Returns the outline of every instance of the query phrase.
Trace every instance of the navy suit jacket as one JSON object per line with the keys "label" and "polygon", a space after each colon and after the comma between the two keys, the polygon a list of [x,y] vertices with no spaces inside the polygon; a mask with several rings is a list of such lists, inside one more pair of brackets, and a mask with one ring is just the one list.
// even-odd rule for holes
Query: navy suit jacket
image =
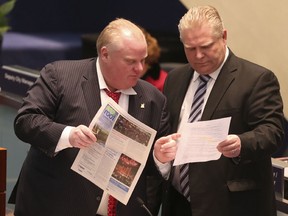
{"label": "navy suit jacket", "polygon": [[[80,175],[70,169],[79,149],[75,148],[69,148],[54,154],[55,148],[63,130],[67,126],[77,126],[81,124],[88,126],[101,105],[99,85],[96,68],[96,60],[91,59],[72,61],[59,61],[47,65],[42,69],[40,77],[29,91],[28,96],[24,98],[24,102],[17,115],[14,123],[16,135],[23,141],[29,143],[31,147],[22,168],[17,186],[12,194],[11,201],[13,201],[13,193],[16,197],[15,215],[56,216],[91,216],[95,215],[100,203],[103,191],[95,185]],[[168,114],[166,110],[166,99],[162,93],[149,83],[139,80],[134,89],[138,95],[129,96],[129,114],[157,131],[157,137],[165,135],[169,129],[168,122]],[[117,215],[130,216],[128,215],[146,216],[147,213],[136,200],[136,197],[140,197],[155,215],[159,209],[160,195],[156,193],[160,187],[160,176],[150,154],[143,172],[127,205],[119,203],[117,207]],[[145,104],[145,109],[141,108],[141,104]]]}
{"label": "navy suit jacket", "polygon": [[[273,73],[265,68],[237,57],[231,52],[221,71],[214,85],[203,111],[202,120],[208,120],[226,117],[232,117],[229,134],[236,134],[240,137],[242,147],[240,161],[222,156],[219,160],[199,163],[191,163],[189,166],[189,177],[191,201],[190,206],[193,216],[219,216],[244,215],[240,211],[255,212],[254,216],[268,216],[275,215],[275,200],[273,186],[271,159],[271,154],[277,150],[279,146],[283,144],[283,109],[282,100],[279,91],[279,85],[277,79]],[[168,109],[170,113],[170,120],[172,128],[172,132],[176,132],[179,122],[179,116],[185,95],[192,78],[194,71],[189,64],[169,72],[164,88],[164,92],[168,101]],[[174,199],[170,196],[170,182],[173,177],[172,173],[167,189],[162,212],[164,216],[171,215],[169,208],[181,199]]]}

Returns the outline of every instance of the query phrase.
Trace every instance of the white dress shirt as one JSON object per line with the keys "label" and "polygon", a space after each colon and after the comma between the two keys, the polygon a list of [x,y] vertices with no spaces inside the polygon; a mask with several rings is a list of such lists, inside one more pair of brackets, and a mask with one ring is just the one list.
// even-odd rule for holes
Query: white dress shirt
{"label": "white dress shirt", "polygon": [[[200,80],[199,76],[200,74],[196,71],[195,71],[192,78],[188,88],[182,105],[181,108],[179,119],[179,123],[177,133],[181,134],[183,123],[187,123],[189,116],[194,95],[198,87]],[[214,85],[217,78],[223,66],[226,61],[229,54],[229,50],[226,46],[226,52],[225,57],[223,62],[217,70],[212,73],[209,74],[211,78],[210,79],[207,84],[207,89],[204,97],[204,101],[203,108],[205,106],[208,98]],[[165,179],[168,179],[171,170],[172,162],[164,163],[164,164],[158,161],[154,155],[154,159],[157,166],[162,175]],[[179,179],[180,174],[179,171],[179,167],[178,165],[175,169],[174,178],[172,179],[172,183],[175,188],[180,192],[181,192],[180,184]],[[202,112],[201,112],[200,116],[202,116]],[[204,108],[202,110],[203,112]]]}
{"label": "white dress shirt", "polygon": [[[66,126],[62,133],[57,145],[55,152],[56,153],[64,149],[68,148],[73,147],[69,142],[69,135],[71,131],[74,127],[68,126]],[[98,77],[98,79],[100,91],[101,104],[102,104],[110,97],[105,93],[104,89],[109,89],[103,77],[102,72],[100,68],[99,61],[97,57],[96,65]],[[116,92],[121,92],[120,98],[118,103],[120,107],[126,111],[128,111],[129,103],[129,95],[135,95],[137,94],[133,88],[127,88],[129,89],[119,90]],[[107,216],[108,200],[109,195],[105,192],[104,192],[101,200],[100,205],[97,211],[97,214],[105,216],[106,214]]]}

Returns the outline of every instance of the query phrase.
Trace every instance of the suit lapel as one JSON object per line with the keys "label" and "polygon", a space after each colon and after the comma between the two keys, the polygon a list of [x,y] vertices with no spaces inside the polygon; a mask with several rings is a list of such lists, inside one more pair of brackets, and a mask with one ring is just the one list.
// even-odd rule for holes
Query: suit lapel
{"label": "suit lapel", "polygon": [[230,52],[230,54],[226,62],[222,68],[210,94],[204,109],[201,120],[208,120],[212,118],[213,114],[217,107],[220,102],[231,84],[232,84],[236,76],[237,68],[235,64],[235,58],[234,54]]}
{"label": "suit lapel", "polygon": [[129,96],[129,102],[128,113],[139,120],[144,118],[143,113],[143,108],[141,108],[141,104],[144,104],[144,108],[145,106],[145,102],[147,101],[144,101],[143,92],[140,87],[139,82],[138,80],[138,83],[133,88],[137,93],[137,95],[133,95]]}
{"label": "suit lapel", "polygon": [[194,71],[189,65],[189,69],[184,71],[178,74],[180,75],[178,76],[182,76],[182,78],[180,78],[181,81],[182,82],[177,85],[179,89],[179,92],[175,92],[178,94],[176,98],[177,98],[176,104],[177,106],[177,110],[180,115],[181,108],[184,100],[184,99],[186,95],[187,90],[189,86],[194,73]]}
{"label": "suit lapel", "polygon": [[83,91],[83,94],[85,99],[88,112],[91,118],[92,119],[93,119],[96,113],[101,106],[101,102],[99,85],[96,68],[96,63],[94,58],[94,61],[93,61],[89,63],[94,64],[89,68],[92,68],[92,70],[87,70],[87,73],[84,74],[81,81],[83,83],[81,83]]}
{"label": "suit lapel", "polygon": [[[172,98],[175,98],[175,101],[173,101],[173,106],[170,108],[174,110],[172,111],[175,116],[174,120],[178,122],[180,116],[182,106],[184,99],[186,95],[187,90],[189,86],[194,73],[194,71],[188,63],[187,65],[182,71],[177,74],[179,77],[175,83],[177,90],[175,89],[171,90],[172,92],[171,91]],[[172,124],[172,131],[177,131],[178,125],[178,123],[176,124]]]}

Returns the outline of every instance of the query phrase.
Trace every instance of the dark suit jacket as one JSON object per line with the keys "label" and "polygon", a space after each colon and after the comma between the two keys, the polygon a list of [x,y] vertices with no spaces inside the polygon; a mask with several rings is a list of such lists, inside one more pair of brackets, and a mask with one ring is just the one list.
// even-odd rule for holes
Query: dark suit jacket
{"label": "dark suit jacket", "polygon": [[[191,201],[190,206],[193,216],[228,216],[240,215],[267,216],[275,215],[275,201],[272,177],[271,155],[282,144],[283,136],[283,113],[282,100],[279,91],[279,84],[274,74],[270,71],[262,67],[237,57],[231,52],[217,79],[209,97],[203,112],[202,120],[209,120],[232,116],[229,134],[236,134],[240,137],[242,146],[240,163],[235,159],[227,158],[222,155],[219,160],[199,163],[191,163],[189,167],[190,179],[190,189]],[[189,84],[193,75],[194,71],[188,64],[169,73],[164,88],[164,93],[167,97],[168,103],[168,109],[170,113],[170,120],[173,132],[177,131],[180,110]],[[168,183],[163,209],[163,216],[172,215],[170,207],[175,206],[180,199],[169,196],[170,191]],[[183,215],[179,213],[183,208],[179,206],[177,215]]]}
{"label": "dark suit jacket", "polygon": [[[101,200],[102,190],[80,175],[70,169],[73,162],[78,152],[78,148],[69,148],[61,151],[56,155],[54,155],[55,148],[63,130],[67,125],[76,126],[82,124],[88,126],[101,105],[99,85],[97,75],[95,58],[76,61],[61,61],[46,65],[41,72],[41,76],[30,90],[28,95],[24,100],[24,104],[20,109],[14,123],[16,135],[25,142],[31,144],[31,148],[23,165],[20,176],[16,194],[15,216],[35,216],[91,216],[95,215]],[[165,135],[168,130],[168,116],[166,110],[166,99],[163,94],[150,84],[144,81],[140,80],[134,88],[138,95],[129,97],[129,113],[137,119],[158,131],[157,137]],[[155,215],[159,207],[159,196],[155,193],[160,189],[158,180],[159,174],[150,155],[144,170],[127,205],[119,203],[117,210],[119,216],[140,215],[146,216],[147,214],[137,201],[136,196],[141,198]],[[139,107],[144,103],[145,109]]]}

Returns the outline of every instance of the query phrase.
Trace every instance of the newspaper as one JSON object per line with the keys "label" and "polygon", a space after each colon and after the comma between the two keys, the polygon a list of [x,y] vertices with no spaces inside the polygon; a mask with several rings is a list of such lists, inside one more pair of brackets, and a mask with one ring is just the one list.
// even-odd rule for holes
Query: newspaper
{"label": "newspaper", "polygon": [[156,131],[131,116],[116,103],[111,99],[109,98],[105,104],[103,104],[93,119],[89,127],[93,132],[97,138],[97,142],[88,148],[81,149],[71,167],[71,169],[86,178],[121,202],[126,205],[144,168],[153,142],[156,135]]}

